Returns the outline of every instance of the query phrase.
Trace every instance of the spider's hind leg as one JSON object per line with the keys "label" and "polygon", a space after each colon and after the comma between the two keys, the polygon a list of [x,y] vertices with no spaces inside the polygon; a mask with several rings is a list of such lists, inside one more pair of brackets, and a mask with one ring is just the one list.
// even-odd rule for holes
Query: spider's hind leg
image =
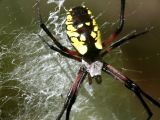
{"label": "spider's hind leg", "polygon": [[107,73],[109,74],[124,84],[126,88],[127,88],[136,94],[136,95],[140,101],[147,112],[148,116],[147,120],[151,120],[150,119],[152,116],[152,112],[147,104],[144,99],[144,97],[154,104],[156,106],[160,108],[160,103],[158,102],[149,95],[143,91],[140,87],[127,77],[122,74],[116,69],[112,66],[106,63],[103,63],[104,65],[102,70]]}
{"label": "spider's hind leg", "polygon": [[143,97],[145,97],[155,105],[160,108],[160,103],[159,103],[146,93],[137,85],[132,81],[128,79],[128,80],[125,81],[125,86],[129,89],[133,91],[136,95],[146,110],[148,114],[148,116],[147,120],[150,120],[153,114],[145,101],[144,101]]}
{"label": "spider's hind leg", "polygon": [[151,111],[149,107],[145,101],[144,100],[141,94],[141,90],[142,91],[137,85],[132,82],[134,81],[128,80],[125,82],[125,86],[130,90],[134,92],[142,104],[146,110],[148,114],[148,116],[147,120],[151,120],[149,119],[151,118],[153,113]]}
{"label": "spider's hind leg", "polygon": [[62,109],[58,116],[57,115],[57,119],[55,120],[60,120],[66,109],[66,120],[69,120],[69,118],[72,106],[74,104],[78,94],[78,91],[86,76],[88,74],[85,68],[82,66],[79,71],[78,73],[75,81],[72,85],[69,92],[68,93],[68,94]]}

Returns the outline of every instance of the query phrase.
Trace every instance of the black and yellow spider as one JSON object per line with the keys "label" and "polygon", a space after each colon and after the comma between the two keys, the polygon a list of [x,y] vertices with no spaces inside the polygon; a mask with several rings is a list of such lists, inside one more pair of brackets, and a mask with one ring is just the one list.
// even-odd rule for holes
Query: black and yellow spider
{"label": "black and yellow spider", "polygon": [[130,79],[122,74],[117,70],[109,64],[105,62],[102,60],[103,56],[109,53],[114,49],[125,43],[130,40],[136,37],[144,34],[150,31],[150,29],[146,29],[143,31],[138,33],[135,31],[132,32],[120,39],[115,42],[111,41],[115,40],[122,30],[124,23],[125,0],[121,0],[121,6],[119,22],[117,29],[105,40],[102,43],[100,32],[97,24],[92,13],[88,8],[84,6],[80,6],[70,9],[66,14],[66,24],[67,34],[70,41],[73,46],[76,50],[77,51],[70,50],[60,44],[48,29],[44,23],[43,24],[42,19],[40,13],[38,0],[37,1],[37,11],[38,17],[40,24],[40,26],[53,41],[56,46],[51,45],[48,43],[43,39],[44,42],[53,50],[60,53],[60,54],[64,56],[75,60],[82,63],[82,64],[77,74],[77,76],[73,84],[70,89],[61,112],[60,113],[57,118],[57,120],[60,120],[62,116],[66,109],[66,120],[69,120],[69,117],[72,106],[73,105],[75,101],[80,87],[87,75],[88,75],[90,85],[92,83],[92,79],[95,79],[98,84],[101,83],[101,71],[103,71],[109,74],[124,84],[124,86],[135,93],[135,94],[141,102],[148,114],[148,116],[147,120],[148,120],[152,117],[152,113],[146,102],[144,101],[143,97],[145,97],[149,100],[155,105],[159,107],[160,107],[160,104],[150,96],[143,91],[142,92],[141,88],[137,85]]}

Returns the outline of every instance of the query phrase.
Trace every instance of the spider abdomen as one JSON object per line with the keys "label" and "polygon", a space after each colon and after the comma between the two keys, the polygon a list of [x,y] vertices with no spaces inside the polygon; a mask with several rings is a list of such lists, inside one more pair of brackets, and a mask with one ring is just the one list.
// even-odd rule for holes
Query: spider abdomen
{"label": "spider abdomen", "polygon": [[100,32],[95,20],[93,16],[92,15],[91,11],[87,8],[83,6],[78,6],[80,7],[76,7],[71,9],[67,12],[66,26],[68,38],[70,39],[71,43],[80,54],[83,55],[96,51],[98,51],[102,49],[102,45],[101,41]]}

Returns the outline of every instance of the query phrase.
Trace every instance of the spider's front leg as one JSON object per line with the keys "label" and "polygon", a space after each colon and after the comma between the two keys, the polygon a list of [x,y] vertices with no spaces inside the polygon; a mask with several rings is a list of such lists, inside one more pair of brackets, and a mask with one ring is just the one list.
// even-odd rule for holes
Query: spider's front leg
{"label": "spider's front leg", "polygon": [[102,57],[109,52],[110,52],[114,49],[121,46],[122,45],[126,43],[135,38],[145,34],[149,32],[154,28],[152,27],[148,27],[150,28],[147,28],[144,30],[140,32],[135,31],[137,30],[131,32],[122,38],[112,43],[106,48],[104,48],[104,49],[101,53],[101,55]]}
{"label": "spider's front leg", "polygon": [[129,90],[133,91],[141,102],[144,107],[146,110],[148,114],[148,116],[147,120],[151,120],[149,119],[151,118],[153,113],[152,112],[146,102],[144,101],[143,96],[145,97],[155,105],[160,108],[160,103],[159,103],[146,93],[136,84],[131,80],[130,79],[126,77],[113,67],[110,65],[106,63],[104,63],[103,70],[105,72],[109,74],[115,78],[123,83]]}
{"label": "spider's front leg", "polygon": [[74,51],[70,50],[64,46],[61,45],[61,43],[59,43],[57,39],[54,37],[47,27],[43,22],[40,12],[39,4],[39,0],[36,0],[36,11],[38,19],[38,21],[40,26],[45,32],[52,40],[59,49],[64,52],[70,55],[70,56],[79,55],[77,51]]}
{"label": "spider's front leg", "polygon": [[121,0],[121,8],[119,22],[117,29],[103,42],[103,47],[106,47],[106,45],[110,45],[111,44],[113,40],[115,40],[122,30],[124,25],[124,19],[125,5],[125,0]]}
{"label": "spider's front leg", "polygon": [[74,103],[76,99],[78,92],[79,89],[81,85],[87,74],[87,73],[86,69],[82,66],[79,71],[75,81],[72,85],[66,99],[63,107],[61,111],[56,120],[60,120],[62,116],[66,109],[67,109],[66,116],[66,120],[69,120],[69,117],[72,106]]}
{"label": "spider's front leg", "polygon": [[52,45],[49,44],[42,36],[38,35],[41,40],[51,49],[55,51],[68,58],[73,59],[77,61],[81,62],[81,58],[80,57],[68,54],[61,50]]}

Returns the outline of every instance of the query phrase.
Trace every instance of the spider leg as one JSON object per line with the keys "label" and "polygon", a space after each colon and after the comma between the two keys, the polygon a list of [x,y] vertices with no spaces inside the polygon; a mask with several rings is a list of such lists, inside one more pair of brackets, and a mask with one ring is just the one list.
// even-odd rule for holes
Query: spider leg
{"label": "spider leg", "polygon": [[66,116],[66,120],[69,120],[70,113],[72,106],[75,102],[77,95],[74,95],[70,101],[70,102],[67,108]]}
{"label": "spider leg", "polygon": [[88,74],[88,82],[90,86],[92,83],[92,78],[90,74]]}
{"label": "spider leg", "polygon": [[103,56],[114,49],[124,44],[137,37],[145,34],[149,32],[153,29],[151,26],[150,28],[146,28],[146,29],[140,32],[133,31],[128,34],[122,38],[114,42],[110,45],[108,45],[110,46],[106,48],[101,52],[101,56]]}
{"label": "spider leg", "polygon": [[73,55],[68,54],[61,50],[57,48],[52,45],[49,44],[42,36],[38,35],[43,42],[51,49],[55,51],[60,53],[62,55],[71,59],[73,59],[77,61],[81,62],[81,58]]}
{"label": "spider leg", "polygon": [[[134,81],[128,80],[125,84],[126,87],[134,92],[142,104],[146,110],[148,114],[148,116],[147,120],[149,120],[152,116],[153,114],[150,109],[146,102],[144,100],[141,94],[142,90],[138,87],[140,86],[138,86],[134,83],[132,82]],[[149,100],[151,101],[150,98]],[[128,85],[128,83],[129,83],[129,84]],[[154,100],[154,99],[153,98],[153,100]]]}
{"label": "spider leg", "polygon": [[76,78],[76,80],[72,85],[66,99],[63,107],[61,111],[56,120],[60,120],[62,116],[66,109],[67,109],[66,116],[66,120],[69,120],[69,117],[72,106],[74,103],[76,99],[78,92],[79,89],[81,85],[87,74],[87,73],[86,69],[82,66],[80,69]]}
{"label": "spider leg", "polygon": [[39,0],[36,0],[36,9],[38,20],[40,26],[45,32],[53,41],[58,48],[67,53],[71,55],[79,55],[77,51],[74,51],[70,50],[64,46],[62,46],[52,34],[47,27],[43,22],[40,12],[39,4]]}
{"label": "spider leg", "polygon": [[125,86],[126,87],[130,90],[134,92],[142,104],[145,109],[146,109],[148,116],[147,120],[149,120],[152,116],[153,113],[152,112],[145,101],[144,101],[143,97],[145,97],[150,101],[156,106],[160,108],[160,103],[159,103],[149,95],[143,91],[140,87],[133,82],[133,81],[126,77],[113,67],[110,65],[106,63],[104,63],[103,70],[105,72],[109,74],[118,80],[122,82]]}
{"label": "spider leg", "polygon": [[107,43],[109,46],[111,44],[113,40],[115,40],[122,30],[124,25],[124,19],[125,5],[125,0],[121,0],[121,8],[119,22],[117,29],[103,42],[103,47],[106,47]]}

